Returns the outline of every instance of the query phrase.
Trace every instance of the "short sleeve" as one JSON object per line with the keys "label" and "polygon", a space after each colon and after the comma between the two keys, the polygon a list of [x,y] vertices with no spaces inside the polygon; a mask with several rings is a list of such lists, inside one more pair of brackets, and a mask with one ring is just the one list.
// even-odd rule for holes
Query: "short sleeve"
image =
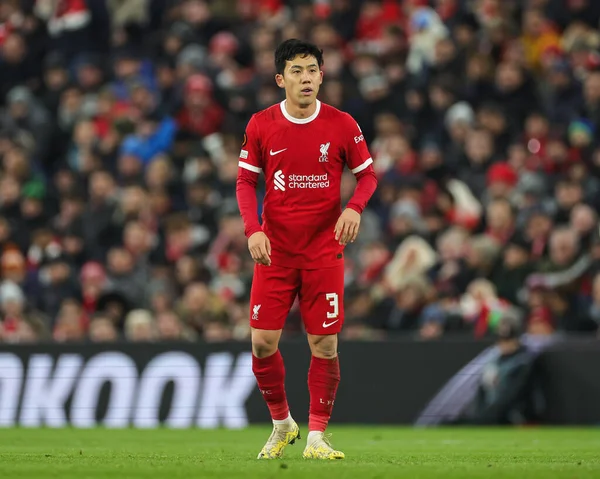
{"label": "short sleeve", "polygon": [[346,163],[353,174],[358,174],[374,162],[373,161],[368,149],[364,136],[357,122],[349,115],[345,114],[344,123],[344,131],[343,133],[346,139]]}
{"label": "short sleeve", "polygon": [[239,167],[257,173],[261,173],[263,168],[262,158],[260,144],[260,137],[258,123],[255,116],[252,116],[247,126],[243,137],[239,159]]}

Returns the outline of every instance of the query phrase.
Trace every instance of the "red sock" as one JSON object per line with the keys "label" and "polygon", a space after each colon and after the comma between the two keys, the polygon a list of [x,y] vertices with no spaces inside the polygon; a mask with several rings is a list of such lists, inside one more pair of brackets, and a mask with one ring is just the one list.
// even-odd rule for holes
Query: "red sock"
{"label": "red sock", "polygon": [[309,431],[324,431],[327,427],[332,411],[337,390],[340,379],[340,370],[338,357],[331,359],[326,359],[318,358],[313,356],[311,360],[308,376],[308,384],[310,396],[309,423]]}
{"label": "red sock", "polygon": [[284,383],[285,381],[285,369],[283,359],[278,349],[273,355],[263,358],[258,358],[253,355],[252,369],[257,381],[260,390],[266,402],[271,414],[272,420],[283,420],[287,418],[289,414],[289,409],[286,396]]}

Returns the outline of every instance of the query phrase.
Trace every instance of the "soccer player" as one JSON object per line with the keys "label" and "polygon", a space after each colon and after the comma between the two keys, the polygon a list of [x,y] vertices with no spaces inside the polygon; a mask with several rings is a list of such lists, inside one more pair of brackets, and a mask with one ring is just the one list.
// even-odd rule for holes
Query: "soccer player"
{"label": "soccer player", "polygon": [[[299,428],[290,413],[284,388],[285,368],[278,346],[286,318],[295,299],[299,296],[300,310],[312,356],[308,374],[308,386],[310,395],[308,440],[303,457],[318,459],[343,459],[345,454],[334,449],[324,434],[330,418],[340,378],[337,336],[344,322],[344,246],[357,238],[362,212],[377,186],[372,160],[357,122],[349,115],[319,101],[317,97],[323,78],[323,52],[314,45],[291,38],[279,45],[275,52],[276,84],[285,91],[285,100],[253,115],[247,126],[241,148],[236,189],[239,208],[243,218],[250,252],[255,264],[251,294],[250,315],[254,375],[271,414],[274,430],[257,458],[281,458],[285,447],[300,438]],[[340,187],[343,170],[347,166],[358,180],[355,192],[342,213]],[[260,172],[264,173],[266,188],[261,227],[257,213],[256,186]]]}

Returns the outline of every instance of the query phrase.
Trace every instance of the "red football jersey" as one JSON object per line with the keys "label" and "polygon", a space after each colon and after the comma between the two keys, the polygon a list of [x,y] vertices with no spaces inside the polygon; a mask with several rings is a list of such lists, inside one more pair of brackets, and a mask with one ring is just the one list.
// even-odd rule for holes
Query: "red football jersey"
{"label": "red football jersey", "polygon": [[272,249],[271,264],[300,269],[314,269],[332,266],[341,261],[344,247],[335,240],[334,229],[341,212],[341,197],[340,190],[342,174],[346,165],[355,175],[368,168],[373,162],[359,126],[351,116],[317,100],[315,114],[305,119],[294,118],[287,113],[284,101],[254,115],[248,124],[240,156],[239,167],[258,174],[263,172],[266,180],[266,192],[264,200],[262,230],[270,240]]}

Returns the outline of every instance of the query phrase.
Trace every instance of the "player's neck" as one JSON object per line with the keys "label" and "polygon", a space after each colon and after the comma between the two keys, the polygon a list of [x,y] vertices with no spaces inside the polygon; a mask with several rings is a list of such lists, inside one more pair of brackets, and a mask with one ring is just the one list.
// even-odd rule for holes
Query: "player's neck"
{"label": "player's neck", "polygon": [[315,101],[309,105],[305,107],[300,106],[293,103],[286,99],[284,103],[284,107],[288,114],[292,117],[298,119],[304,119],[308,118],[313,115],[316,111],[317,107],[317,102]]}

